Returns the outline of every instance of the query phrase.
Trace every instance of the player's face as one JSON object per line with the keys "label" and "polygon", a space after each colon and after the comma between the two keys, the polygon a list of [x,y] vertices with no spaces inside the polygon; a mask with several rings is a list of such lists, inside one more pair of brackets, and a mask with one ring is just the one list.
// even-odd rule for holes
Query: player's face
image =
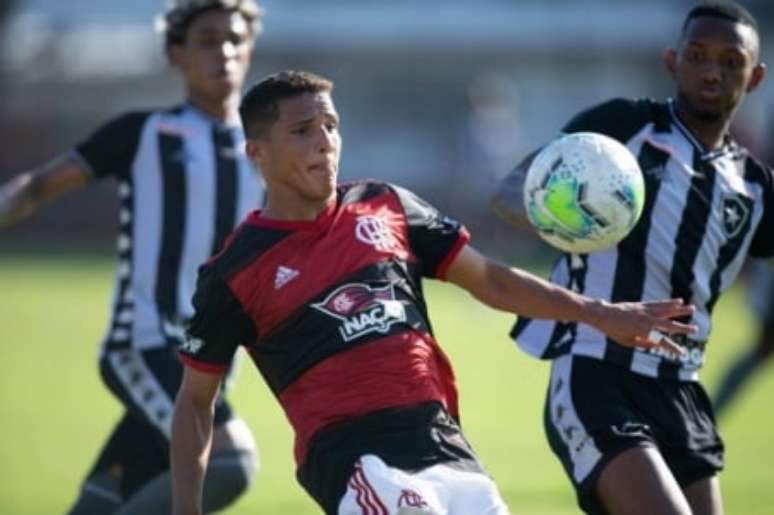
{"label": "player's face", "polygon": [[193,19],[187,29],[184,42],[170,47],[170,59],[183,73],[191,97],[213,101],[217,101],[239,93],[249,66],[253,45],[253,38],[249,24],[240,13],[218,9],[204,11]]}
{"label": "player's face", "polygon": [[746,92],[753,90],[763,78],[764,67],[758,61],[758,36],[751,27],[728,20],[712,17],[699,17],[690,21],[676,50],[669,50],[665,56],[667,66],[676,81],[681,108],[694,119],[711,123],[728,120],[742,100]]}
{"label": "player's face", "polygon": [[341,147],[341,138],[339,132],[339,117],[329,92],[307,93],[280,101],[278,118],[270,128],[267,137],[248,141],[248,152],[258,163],[266,180],[270,198],[275,194],[285,203],[294,203],[293,207],[313,207],[323,205],[335,194]]}

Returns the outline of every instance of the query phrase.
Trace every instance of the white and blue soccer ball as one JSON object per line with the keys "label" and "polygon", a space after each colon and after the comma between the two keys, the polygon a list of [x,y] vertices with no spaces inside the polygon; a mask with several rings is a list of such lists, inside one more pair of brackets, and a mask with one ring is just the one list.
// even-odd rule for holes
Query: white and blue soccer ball
{"label": "white and blue soccer ball", "polygon": [[527,172],[524,184],[524,203],[527,216],[542,239],[562,251],[578,254],[592,253],[614,246],[630,232],[640,217],[644,201],[644,180],[637,160],[627,147],[610,137],[590,131],[564,135],[551,142],[536,155]]}

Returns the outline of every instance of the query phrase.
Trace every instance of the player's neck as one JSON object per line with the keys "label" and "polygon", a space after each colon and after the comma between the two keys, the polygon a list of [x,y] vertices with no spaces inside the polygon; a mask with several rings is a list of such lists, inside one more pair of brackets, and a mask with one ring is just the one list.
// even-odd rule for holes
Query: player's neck
{"label": "player's neck", "polygon": [[700,117],[693,114],[691,110],[686,108],[683,102],[678,99],[675,103],[676,112],[680,120],[703,145],[708,150],[714,150],[720,148],[724,145],[726,136],[730,128],[731,117],[723,117],[716,120],[708,120]]}
{"label": "player's neck", "polygon": [[215,99],[201,95],[198,95],[194,92],[189,92],[188,99],[189,103],[207,115],[222,122],[229,123],[237,123],[239,119],[238,107],[239,105],[239,97],[238,93],[224,98]]}

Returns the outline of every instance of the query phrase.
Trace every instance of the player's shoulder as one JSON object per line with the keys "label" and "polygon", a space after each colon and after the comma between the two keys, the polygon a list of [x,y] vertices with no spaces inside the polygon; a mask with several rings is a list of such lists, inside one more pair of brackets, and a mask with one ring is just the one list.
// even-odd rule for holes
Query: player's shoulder
{"label": "player's shoulder", "polygon": [[250,265],[292,233],[292,229],[260,223],[260,211],[253,211],[246,218],[227,238],[221,249],[204,264],[202,268],[208,268],[213,273],[226,280],[235,275]]}
{"label": "player's shoulder", "polygon": [[593,111],[610,115],[621,114],[640,116],[646,117],[652,114],[654,110],[665,107],[665,103],[656,101],[650,98],[638,98],[614,97],[589,108],[589,111]]}
{"label": "player's shoulder", "polygon": [[666,104],[649,98],[629,98],[617,97],[592,106],[580,112],[563,128],[562,132],[568,133],[585,131],[602,133],[624,142],[628,140],[648,124],[664,125],[668,119],[668,109]]}
{"label": "player's shoulder", "polygon": [[339,200],[341,205],[345,205],[360,202],[366,202],[375,198],[387,195],[395,195],[395,186],[387,182],[375,179],[360,179],[358,180],[346,181],[338,184],[337,189]]}
{"label": "player's shoulder", "polygon": [[111,117],[98,129],[98,132],[106,132],[113,136],[117,136],[124,135],[128,136],[138,134],[145,125],[149,118],[153,115],[154,111],[150,110],[134,110],[130,111],[126,111]]}
{"label": "player's shoulder", "polygon": [[767,164],[750,150],[740,145],[735,145],[735,158],[742,162],[744,171],[745,179],[754,182],[762,183],[769,188],[774,187],[774,170]]}

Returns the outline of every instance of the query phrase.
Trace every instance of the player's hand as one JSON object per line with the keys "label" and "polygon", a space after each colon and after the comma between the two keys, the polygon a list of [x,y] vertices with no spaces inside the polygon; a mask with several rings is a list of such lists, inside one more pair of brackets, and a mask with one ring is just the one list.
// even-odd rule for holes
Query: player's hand
{"label": "player's hand", "polygon": [[658,301],[611,303],[603,302],[599,318],[594,325],[600,330],[616,342],[625,346],[649,349],[656,348],[679,355],[685,354],[685,349],[669,338],[667,334],[692,334],[698,330],[697,326],[672,320],[676,318],[693,316],[694,310],[693,305],[686,305],[681,298]]}

